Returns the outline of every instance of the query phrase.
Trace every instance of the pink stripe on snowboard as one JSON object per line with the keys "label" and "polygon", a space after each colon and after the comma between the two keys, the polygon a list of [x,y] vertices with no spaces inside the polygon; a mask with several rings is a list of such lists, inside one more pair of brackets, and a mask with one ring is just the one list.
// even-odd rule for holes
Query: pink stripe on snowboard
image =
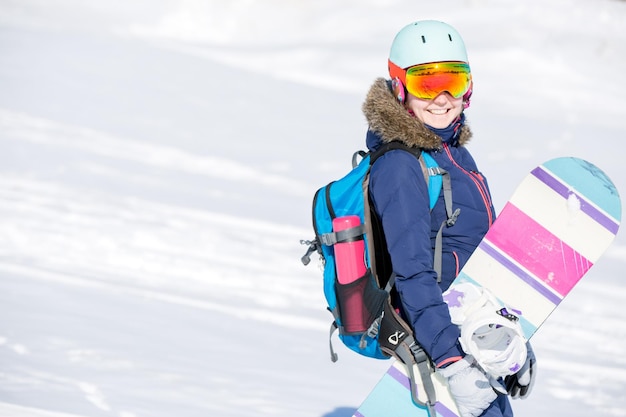
{"label": "pink stripe on snowboard", "polygon": [[[488,233],[487,237],[489,241],[530,272],[539,280],[562,296],[566,296],[576,283],[593,264],[561,240],[532,219],[511,203],[507,203],[494,226]],[[554,252],[560,252],[562,256],[555,256]],[[572,273],[567,271],[577,271]]]}

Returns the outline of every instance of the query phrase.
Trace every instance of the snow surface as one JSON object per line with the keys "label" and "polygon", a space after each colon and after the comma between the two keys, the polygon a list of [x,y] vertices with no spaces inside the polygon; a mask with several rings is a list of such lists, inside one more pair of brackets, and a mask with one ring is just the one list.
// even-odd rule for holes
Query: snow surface
{"label": "snow surface", "polygon": [[[626,177],[624,161],[626,73],[626,2],[614,0],[443,0],[435,2],[400,0],[93,0],[1,0],[0,9],[0,415],[15,417],[87,417],[232,416],[349,417],[390,363],[359,358],[334,341],[341,360],[332,365],[328,352],[329,314],[324,310],[319,269],[300,265],[301,239],[311,238],[310,203],[315,189],[346,171],[353,151],[363,147],[366,125],[359,107],[373,79],[385,75],[388,46],[397,29],[415,19],[433,18],[448,21],[462,33],[468,46],[476,90],[468,114],[475,136],[470,147],[490,183],[498,210],[529,169],[551,157],[573,155],[599,164],[625,193]],[[626,261],[626,237],[620,232],[615,243],[533,339],[540,368],[533,396],[513,404],[518,416],[626,416],[626,291],[621,281]]]}

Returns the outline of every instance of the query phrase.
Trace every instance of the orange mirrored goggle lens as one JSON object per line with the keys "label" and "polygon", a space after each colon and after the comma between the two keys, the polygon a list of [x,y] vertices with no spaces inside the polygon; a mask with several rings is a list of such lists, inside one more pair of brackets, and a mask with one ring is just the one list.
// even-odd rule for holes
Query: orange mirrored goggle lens
{"label": "orange mirrored goggle lens", "polygon": [[409,93],[421,99],[431,100],[441,93],[446,91],[456,98],[460,98],[469,90],[471,83],[471,76],[469,64],[462,62],[440,62],[434,63],[422,64],[408,68],[406,72],[405,86]]}

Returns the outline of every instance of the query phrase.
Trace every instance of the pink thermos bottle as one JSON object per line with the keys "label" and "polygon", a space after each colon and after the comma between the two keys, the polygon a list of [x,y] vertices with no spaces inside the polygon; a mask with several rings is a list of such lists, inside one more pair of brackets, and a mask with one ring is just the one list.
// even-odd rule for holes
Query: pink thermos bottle
{"label": "pink thermos bottle", "polygon": [[[365,275],[367,269],[365,264],[364,255],[365,250],[363,236],[356,237],[352,240],[335,244],[334,247],[337,273],[337,277],[340,284],[348,284]],[[332,222],[334,232],[342,231],[350,228],[359,226],[361,222],[359,216],[353,215],[334,218]]]}
{"label": "pink thermos bottle", "polygon": [[[363,305],[363,299],[364,281],[354,282],[366,274],[367,270],[364,258],[364,240],[362,234],[346,241],[334,244],[337,278],[339,286],[337,290],[341,293],[339,304],[341,311],[343,329],[349,333],[355,333],[367,331],[367,315]],[[338,232],[361,225],[360,218],[354,215],[333,218],[333,231]]]}

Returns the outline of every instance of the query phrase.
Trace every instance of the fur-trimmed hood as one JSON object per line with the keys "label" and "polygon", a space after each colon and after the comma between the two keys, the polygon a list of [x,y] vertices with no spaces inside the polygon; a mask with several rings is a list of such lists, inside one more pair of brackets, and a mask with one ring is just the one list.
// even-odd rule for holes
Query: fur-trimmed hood
{"label": "fur-trimmed hood", "polygon": [[[441,147],[442,139],[406,110],[404,106],[396,100],[390,88],[388,81],[383,78],[378,78],[371,87],[362,106],[363,112],[369,125],[369,129],[380,137],[383,142],[398,140],[410,146],[426,149],[437,149]],[[461,147],[468,142],[472,135],[470,128],[464,123],[457,142]]]}

